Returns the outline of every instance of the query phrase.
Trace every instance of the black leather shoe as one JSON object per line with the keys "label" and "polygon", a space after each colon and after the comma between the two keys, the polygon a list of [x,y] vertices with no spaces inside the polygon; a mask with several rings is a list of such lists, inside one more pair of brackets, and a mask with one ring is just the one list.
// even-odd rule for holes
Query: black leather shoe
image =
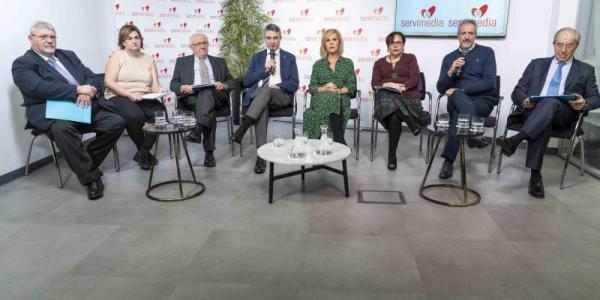
{"label": "black leather shoe", "polygon": [[477,137],[467,138],[467,144],[469,148],[480,148],[478,149],[484,148],[489,145],[489,142],[486,140],[488,139]]}
{"label": "black leather shoe", "polygon": [[250,126],[252,125],[253,121],[250,117],[244,117],[244,118],[241,123],[241,124],[233,134],[231,138],[232,141],[236,143],[241,144],[243,137]]}
{"label": "black leather shoe", "polygon": [[387,166],[388,170],[395,170],[397,167],[397,160],[396,156],[392,156],[394,157],[388,157],[388,164]]}
{"label": "black leather shoe", "polygon": [[192,143],[196,143],[200,144],[202,142],[202,138],[200,133],[198,129],[192,129],[189,134],[185,137],[186,141]]}
{"label": "black leather shoe", "polygon": [[141,149],[137,151],[133,159],[135,161],[139,164],[140,168],[144,170],[149,170],[151,167],[152,166],[148,164],[148,151],[144,149]]}
{"label": "black leather shoe", "polygon": [[544,190],[543,181],[542,183],[542,178],[537,177],[535,178],[530,178],[529,185],[529,189],[528,191],[531,196],[538,198],[543,199],[545,195]]}
{"label": "black leather shoe", "polygon": [[213,152],[207,152],[205,155],[204,162],[204,166],[207,167],[215,167],[216,165],[216,160],[214,156]]}
{"label": "black leather shoe", "polygon": [[104,186],[101,180],[102,179],[97,179],[86,185],[86,187],[87,195],[89,200],[96,200],[102,197],[103,196],[103,192]]}
{"label": "black leather shoe", "polygon": [[448,161],[444,161],[438,177],[441,179],[448,179],[452,177],[453,175],[453,165],[452,163]]}
{"label": "black leather shoe", "polygon": [[513,155],[515,152],[517,148],[518,144],[514,145],[507,138],[503,137],[497,137],[496,142],[501,148],[503,154],[509,157]]}
{"label": "black leather shoe", "polygon": [[261,174],[265,172],[266,170],[266,161],[258,157],[257,158],[255,166],[254,171],[256,174]]}

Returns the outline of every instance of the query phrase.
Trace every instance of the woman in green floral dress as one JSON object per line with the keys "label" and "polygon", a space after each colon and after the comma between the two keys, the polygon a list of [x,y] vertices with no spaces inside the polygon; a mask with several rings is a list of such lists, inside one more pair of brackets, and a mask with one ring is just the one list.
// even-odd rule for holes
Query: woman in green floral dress
{"label": "woman in green floral dress", "polygon": [[[344,133],[350,113],[351,98],[353,98],[356,92],[356,77],[353,62],[349,59],[341,56],[343,51],[343,41],[341,35],[337,29],[329,29],[323,33],[320,52],[322,59],[315,62],[313,66],[309,88],[311,95],[310,107],[304,113],[304,129],[310,139],[315,139],[319,138],[321,134],[320,125],[327,124],[332,132],[334,141],[346,144],[344,138]],[[343,120],[340,116],[340,101],[342,102],[343,114]]]}

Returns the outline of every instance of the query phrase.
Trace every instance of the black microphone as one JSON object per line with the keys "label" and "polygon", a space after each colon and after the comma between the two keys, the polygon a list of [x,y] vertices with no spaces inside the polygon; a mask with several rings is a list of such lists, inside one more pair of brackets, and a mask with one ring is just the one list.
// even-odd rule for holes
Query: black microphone
{"label": "black microphone", "polygon": [[[462,68],[464,65],[463,63],[463,65],[458,67],[456,71],[456,75],[457,77],[460,76],[462,69]],[[461,52],[461,56],[459,57],[463,57],[461,58],[466,59],[466,53],[467,52],[461,51],[459,52]],[[466,61],[465,59],[465,64],[466,62]]]}
{"label": "black microphone", "polygon": [[[275,51],[272,49],[270,49],[269,54],[271,60],[274,60],[275,58]],[[270,69],[270,73],[273,74],[275,72],[274,67],[271,67]]]}

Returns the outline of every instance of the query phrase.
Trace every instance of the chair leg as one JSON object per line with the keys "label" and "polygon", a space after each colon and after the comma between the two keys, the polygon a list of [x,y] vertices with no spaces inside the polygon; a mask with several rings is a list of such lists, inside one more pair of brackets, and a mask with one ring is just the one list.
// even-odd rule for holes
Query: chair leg
{"label": "chair leg", "polygon": [[581,161],[580,168],[580,176],[584,176],[585,170],[585,156],[584,145],[584,141],[583,136],[580,136],[579,138],[580,152],[580,163]]}
{"label": "chair leg", "polygon": [[56,154],[56,151],[55,146],[53,141],[48,137],[49,142],[51,147],[53,157],[56,170],[57,170],[59,182],[59,187],[62,188],[64,187],[61,174],[60,167]]}
{"label": "chair leg", "polygon": [[491,173],[493,168],[493,163],[495,158],[496,152],[495,153],[496,145],[496,139],[497,127],[494,127],[492,139],[492,147],[491,147],[489,160],[488,167],[488,173]]}
{"label": "chair leg", "polygon": [[374,148],[377,149],[378,139],[378,126],[379,124],[376,120],[375,125],[375,141]]}
{"label": "chair leg", "polygon": [[[498,174],[500,174],[501,170],[501,166],[503,154],[501,150],[500,150],[498,154],[497,175]],[[508,129],[507,125],[504,130],[504,134],[503,135],[504,139],[506,139],[508,130]]]}
{"label": "chair leg", "polygon": [[419,135],[419,150],[420,154],[422,152],[422,148],[423,136],[422,131]]}
{"label": "chair leg", "polygon": [[32,147],[34,142],[37,137],[37,135],[33,135],[31,139],[28,151],[25,167],[25,172],[24,176],[28,176],[29,172],[30,157],[31,155]]}
{"label": "chair leg", "polygon": [[375,123],[376,121],[373,117],[371,127],[371,134],[370,151],[370,156],[369,156],[371,161],[373,161],[374,147],[375,129]]}
{"label": "chair leg", "polygon": [[233,158],[235,155],[235,146],[233,142],[232,143],[231,138],[233,135],[233,118],[230,116],[228,119],[228,142],[230,143],[231,147],[231,152]]}
{"label": "chair leg", "polygon": [[116,143],[115,145],[114,143],[113,148],[113,152],[114,164],[115,170],[116,172],[120,172],[120,164],[118,150]]}
{"label": "chair leg", "polygon": [[431,149],[433,145],[433,143],[430,132],[431,131],[427,130],[427,146],[425,160],[425,164],[429,164],[429,163],[431,160]]}
{"label": "chair leg", "polygon": [[173,153],[172,140],[171,135],[168,135],[169,149],[169,154],[171,159],[173,159],[174,155],[173,157]]}
{"label": "chair leg", "polygon": [[355,159],[358,160],[359,158],[359,138],[360,130],[358,127],[359,122],[359,118],[358,118],[354,120],[354,141]]}
{"label": "chair leg", "polygon": [[574,151],[575,141],[576,138],[574,136],[572,139],[571,137],[569,148],[563,169],[560,186],[560,189],[564,189],[564,180],[566,175],[566,171],[569,163],[570,161],[571,156]]}

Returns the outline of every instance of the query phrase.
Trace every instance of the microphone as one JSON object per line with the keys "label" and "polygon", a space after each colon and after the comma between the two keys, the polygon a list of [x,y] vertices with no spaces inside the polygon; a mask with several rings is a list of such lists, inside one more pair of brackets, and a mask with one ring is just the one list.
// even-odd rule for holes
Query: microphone
{"label": "microphone", "polygon": [[[273,60],[275,59],[275,51],[272,49],[270,49],[269,54],[270,59]],[[271,67],[270,70],[270,74],[273,74],[275,72],[274,67]]]}
{"label": "microphone", "polygon": [[[456,76],[459,77],[462,71],[462,67],[465,65],[463,63],[463,65],[458,67],[456,71]],[[461,51],[461,56],[459,57],[463,57],[461,58],[466,59],[466,51],[465,53],[465,51]],[[466,61],[465,59],[465,64],[466,62]]]}

